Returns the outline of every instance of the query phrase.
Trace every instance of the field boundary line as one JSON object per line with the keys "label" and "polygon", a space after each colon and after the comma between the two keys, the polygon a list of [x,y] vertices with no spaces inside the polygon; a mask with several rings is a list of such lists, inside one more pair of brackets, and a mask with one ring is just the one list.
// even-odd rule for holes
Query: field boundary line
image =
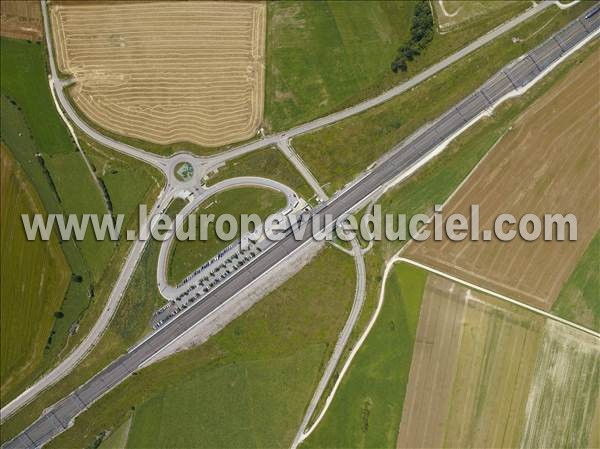
{"label": "field boundary line", "polygon": [[387,278],[391,269],[399,259],[400,250],[387,262],[382,279],[382,285],[377,305],[375,310],[367,326],[354,346],[344,364],[331,391],[327,397],[323,408],[315,420],[312,426],[298,437],[298,444],[301,444],[316,428],[323,418],[331,403],[343,378],[355,356],[368,336],[380,313],[384,301]]}
{"label": "field boundary line", "polygon": [[[420,169],[424,164],[438,155],[458,136],[485,116],[491,116],[496,108],[507,99],[518,97],[526,92],[534,85],[555,69],[559,65],[600,34],[600,30],[596,30],[564,54],[560,58],[545,69],[526,85],[500,98],[490,107],[475,117],[456,132],[441,143],[426,157],[421,160],[411,168],[403,172],[382,186],[380,190],[370,196],[374,202],[383,195],[405,180],[409,176]],[[350,353],[320,413],[311,427],[303,433],[299,439],[299,445],[312,433],[323,418],[330,405],[338,389],[356,354],[368,336],[378,317],[384,302],[386,284],[390,269],[398,262],[405,262],[432,272],[438,271],[441,276],[454,280],[451,276],[427,266],[401,256],[411,242],[408,242],[386,262],[382,280],[382,285],[377,305],[369,322]],[[482,291],[500,299],[510,302],[573,328],[600,339],[600,333],[556,316],[534,307],[497,293],[456,278],[455,281],[464,285],[470,284],[473,289]],[[503,133],[492,145],[490,149],[451,193],[444,203],[450,200],[483,161],[494,147],[500,142],[505,133]],[[428,225],[423,225],[419,231],[423,230]]]}
{"label": "field boundary line", "polygon": [[[339,335],[332,354],[328,361],[323,374],[315,390],[312,398],[305,412],[304,417],[292,443],[291,449],[295,449],[305,438],[305,430],[319,403],[340,361],[344,350],[347,346],[354,328],[359,318],[366,296],[366,269],[362,249],[356,237],[352,241],[353,252],[348,252],[354,258],[356,273],[356,283],[354,300],[347,320]],[[340,249],[348,254],[340,245]]]}
{"label": "field boundary line", "polygon": [[560,317],[536,307],[525,303],[492,290],[478,285],[442,271],[419,262],[413,260],[406,257],[400,256],[397,260],[425,270],[429,272],[483,293],[512,304],[523,308],[557,322],[600,339],[600,333],[586,327]]}

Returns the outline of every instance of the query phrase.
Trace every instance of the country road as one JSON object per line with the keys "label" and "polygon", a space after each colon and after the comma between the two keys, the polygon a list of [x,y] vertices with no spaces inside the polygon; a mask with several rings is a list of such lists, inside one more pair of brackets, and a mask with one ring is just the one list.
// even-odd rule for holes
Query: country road
{"label": "country road", "polygon": [[[209,198],[217,194],[226,190],[244,187],[253,187],[269,189],[282,193],[286,198],[286,209],[291,209],[298,200],[298,196],[292,189],[285,185],[276,181],[270,179],[257,177],[238,177],[224,180],[206,189],[196,188],[194,191],[194,197],[179,214],[181,218],[177,228],[181,228],[185,222],[185,219]],[[162,242],[158,258],[157,275],[157,284],[160,294],[167,299],[171,299],[182,292],[186,285],[178,287],[169,285],[167,273],[168,269],[168,261],[174,239],[175,238],[171,237]]]}
{"label": "country road", "polygon": [[[407,81],[398,85],[379,95],[348,108],[303,124],[286,131],[270,135],[212,156],[188,156],[201,160],[203,164],[213,166],[256,150],[288,140],[299,135],[311,132],[367,110],[385,102],[403,93],[436,74],[510,30],[517,26],[531,17],[554,4],[552,0],[543,0],[518,16],[508,21],[480,37],[470,44],[416,75]],[[64,92],[64,88],[69,83],[59,78],[55,62],[50,27],[44,0],[41,0],[51,73],[52,78],[57,97],[62,107],[69,118],[77,127],[91,138],[108,147],[148,163],[165,172],[168,182],[172,181],[173,176],[172,172],[173,164],[169,159],[132,146],[101,134],[80,117],[70,103]]]}
{"label": "country road", "polygon": [[[516,17],[479,38],[469,45],[405,82],[376,97],[349,108],[294,128],[238,147],[211,157],[203,158],[189,154],[177,154],[168,158],[147,152],[103,135],[80,118],[70,103],[64,91],[69,82],[60,78],[55,63],[50,23],[45,0],[40,0],[50,68],[50,81],[54,88],[54,92],[64,112],[74,125],[91,138],[110,148],[147,163],[162,171],[166,179],[166,185],[156,205],[156,209],[165,209],[175,193],[175,189],[187,187],[177,180],[174,174],[174,168],[179,162],[187,161],[194,165],[195,172],[202,173],[203,167],[211,168],[231,159],[266,146],[286,142],[292,137],[315,130],[364,111],[399,95],[469,54],[553,4],[551,1],[545,0]],[[113,288],[106,306],[89,336],[66,358],[54,368],[39,379],[19,396],[3,407],[0,411],[0,423],[36,397],[39,393],[69,373],[87,354],[98,340],[114,314],[131,275],[144,249],[144,244],[137,244],[132,247],[118,281]],[[326,195],[321,191],[320,196]]]}
{"label": "country road", "polygon": [[[427,160],[440,144],[471,122],[478,120],[482,113],[541,77],[572,52],[596,36],[600,25],[600,14],[596,14],[587,19],[580,17],[537,48],[507,66],[476,91],[414,137],[407,140],[396,147],[384,164],[377,164],[362,178],[319,207],[321,214],[329,213],[336,219],[341,219],[356,207],[368,200],[370,196],[382,186]],[[179,335],[188,330],[214,311],[234,294],[251,284],[256,279],[292,254],[310,240],[311,236],[306,234],[300,241],[290,235],[273,245],[250,264],[210,292],[203,301],[195,304],[142,344],[120,358],[45,413],[14,440],[8,443],[5,447],[36,447],[43,444],[68,427],[70,421],[101,396],[127,377],[147,359]],[[279,135],[285,139],[326,125],[369,108],[396,95],[390,90],[384,100],[381,96],[356,106]],[[124,289],[144,246],[137,251],[135,244],[127,259],[125,267],[131,261],[130,271],[123,270],[117,284]],[[138,153],[136,157],[142,160],[147,157],[163,169],[169,165],[163,157]],[[170,198],[175,190],[169,182],[158,203],[158,209],[165,207],[164,201]],[[58,373],[46,383],[47,387],[67,373]],[[77,355],[82,358],[90,350],[84,347]],[[28,401],[24,399],[13,407],[13,411]],[[109,322],[114,310],[108,310],[107,315]],[[12,405],[13,401],[1,411],[4,419],[6,407]],[[45,23],[47,27],[47,15],[43,7]],[[35,397],[36,392],[32,389],[29,397]],[[37,387],[37,392],[42,391],[46,387]],[[320,230],[327,232],[324,226],[320,224]],[[67,358],[72,362],[77,356]],[[272,136],[255,143],[264,142]],[[72,354],[78,351],[82,344]]]}

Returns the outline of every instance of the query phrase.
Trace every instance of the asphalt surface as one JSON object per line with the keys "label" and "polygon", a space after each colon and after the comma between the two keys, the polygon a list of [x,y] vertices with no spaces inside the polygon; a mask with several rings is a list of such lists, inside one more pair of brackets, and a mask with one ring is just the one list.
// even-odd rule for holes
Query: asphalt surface
{"label": "asphalt surface", "polygon": [[[394,149],[384,163],[377,165],[361,179],[318,208],[321,215],[329,214],[336,219],[345,216],[349,210],[361,203],[382,186],[415,165],[433,151],[441,143],[471,120],[500,99],[524,86],[564,54],[577,45],[600,27],[600,11],[585,19],[587,12],[528,54],[511,63],[485,83],[482,87],[458,104],[437,120]],[[218,286],[200,302],[196,303],[141,344],[119,358],[83,385],[47,410],[33,423],[3,447],[10,448],[32,448],[41,446],[66,429],[75,417],[100,397],[135,371],[143,362],[214,311],[236,293],[251,283],[255,279],[279,263],[312,237],[307,232],[303,239],[296,240],[291,234],[272,246],[244,268]],[[590,10],[598,10],[597,3]]]}
{"label": "asphalt surface", "polygon": [[163,171],[167,179],[167,184],[176,184],[173,174],[173,168],[180,159],[196,160],[199,164],[194,164],[196,168],[200,166],[213,167],[231,159],[267,146],[277,144],[282,141],[286,141],[296,136],[322,128],[383,103],[403,93],[493,40],[499,36],[547,8],[555,4],[550,0],[543,0],[520,15],[506,22],[477,39],[472,43],[413,77],[409,80],[377,96],[343,110],[298,126],[287,131],[267,136],[212,156],[201,157],[188,154],[179,154],[169,158],[160,156],[129,145],[104,135],[93,128],[82,119],[67,99],[64,88],[69,82],[59,78],[56,68],[48,18],[44,0],[41,0],[48,46],[52,79],[58,100],[70,120],[81,130],[90,137],[106,146],[148,163]]}
{"label": "asphalt surface", "polygon": [[345,350],[355,325],[360,315],[366,294],[366,269],[363,255],[363,251],[358,241],[358,238],[354,238],[351,242],[352,246],[352,254],[355,262],[356,276],[356,287],[354,301],[346,323],[340,333],[336,344],[319,382],[305,412],[300,426],[291,445],[291,449],[296,449],[299,444],[304,440],[306,430],[310,420],[314,413],[326,389]]}
{"label": "asphalt surface", "polygon": [[[256,187],[269,189],[277,191],[286,196],[286,204],[285,208],[291,209],[298,200],[297,194],[289,187],[279,182],[269,179],[258,177],[238,177],[224,180],[206,189],[197,188],[193,191],[194,197],[192,201],[187,204],[179,214],[181,219],[178,223],[178,229],[182,227],[187,217],[197,209],[204,202],[209,198],[218,193],[231,189],[245,187]],[[165,299],[170,300],[182,292],[189,286],[189,281],[178,287],[169,285],[167,278],[168,260],[172,243],[175,240],[171,237],[162,242],[158,258],[157,275],[157,283],[159,291]]]}
{"label": "asphalt surface", "polygon": [[326,201],[328,197],[312,173],[302,160],[296,153],[292,147],[289,140],[282,140],[277,143],[279,148],[304,178],[311,187],[321,201]]}

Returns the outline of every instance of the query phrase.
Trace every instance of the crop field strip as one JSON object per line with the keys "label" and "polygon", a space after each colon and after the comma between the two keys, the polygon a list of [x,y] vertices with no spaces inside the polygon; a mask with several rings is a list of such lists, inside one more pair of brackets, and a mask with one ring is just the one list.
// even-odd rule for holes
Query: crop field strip
{"label": "crop field strip", "polygon": [[90,120],[111,131],[160,144],[166,144],[184,141],[207,146],[218,146],[253,137],[262,119],[264,87],[263,73],[266,8],[264,3],[184,2],[152,2],[148,3],[90,4],[58,4],[52,6],[51,13],[59,70],[73,75],[76,83],[70,92],[76,104]]}
{"label": "crop field strip", "polygon": [[39,41],[42,37],[42,21],[39,1],[35,0],[20,0],[6,1],[0,2],[0,35],[7,37],[19,39],[25,39]]}
{"label": "crop field strip", "polygon": [[411,257],[450,273],[458,274],[482,285],[518,298],[539,307],[549,309],[600,225],[600,215],[596,206],[600,201],[600,160],[597,156],[600,129],[596,125],[600,119],[600,99],[597,74],[600,63],[600,52],[596,51],[566,78],[536,103],[520,118],[483,163],[444,208],[446,218],[453,212],[468,216],[471,203],[480,205],[481,229],[493,229],[494,218],[501,213],[510,213],[518,219],[526,213],[532,213],[543,219],[545,213],[573,213],[577,218],[577,241],[543,241],[527,242],[518,238],[508,243],[495,240],[489,242],[465,240],[461,242],[429,240],[421,244],[410,244],[407,254]]}
{"label": "crop field strip", "polygon": [[24,377],[34,374],[39,368],[40,359],[44,356],[44,347],[51,332],[54,321],[53,313],[59,310],[70,278],[70,271],[57,239],[53,235],[50,241],[45,242],[39,239],[27,241],[21,222],[21,213],[30,215],[36,213],[45,214],[41,200],[22,168],[5,147],[1,144],[0,153],[1,165],[0,188],[2,196],[1,200],[0,215],[2,223],[0,240],[2,245],[1,265],[2,281],[0,290],[2,298],[0,315],[2,326],[0,345],[2,382],[1,386],[3,393],[12,387]]}
{"label": "crop field strip", "polygon": [[534,380],[527,403],[525,427],[521,447],[598,447],[600,441],[593,431],[588,435],[585,430],[592,429],[600,416],[600,397],[599,393],[600,377],[600,346],[598,340],[591,336],[581,334],[554,322],[547,322],[546,333],[541,347],[537,354]]}
{"label": "crop field strip", "polygon": [[425,291],[398,440],[398,447],[583,447],[591,447],[598,442],[593,429],[600,405],[597,382],[600,375],[600,350],[597,339],[527,312],[502,304],[491,298],[439,277],[430,274]]}

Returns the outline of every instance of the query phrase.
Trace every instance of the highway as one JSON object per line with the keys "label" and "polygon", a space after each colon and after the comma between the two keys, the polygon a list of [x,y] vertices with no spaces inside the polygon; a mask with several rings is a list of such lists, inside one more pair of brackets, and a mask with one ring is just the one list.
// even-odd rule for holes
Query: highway
{"label": "highway", "polygon": [[[288,139],[306,132],[312,131],[366,110],[392,98],[404,92],[430,77],[541,11],[554,4],[550,1],[542,1],[522,14],[491,31],[459,51],[379,96],[347,109],[299,126],[289,131],[273,135],[238,147],[211,157],[200,157],[187,153],[179,153],[167,158],[141,150],[108,137],[97,131],[78,116],[63,90],[71,82],[60,79],[54,58],[53,44],[49,18],[45,1],[40,0],[43,18],[50,70],[50,82],[56,98],[63,109],[64,115],[85,134],[108,147],[150,164],[162,171],[166,179],[166,184],[155,205],[153,211],[164,210],[178,191],[191,189],[198,184],[203,174],[233,158],[275,143],[286,152]],[[84,340],[62,361],[0,410],[0,423],[6,419],[72,370],[87,354],[99,340],[116,311],[131,276],[145,248],[145,241],[134,243],[126,259],[121,273],[110,294],[102,314]],[[181,162],[189,162],[194,168],[194,178],[188,182],[181,182],[174,175],[174,167]],[[320,197],[326,200],[326,195],[303,162],[292,154],[292,160],[302,168],[301,172]]]}
{"label": "highway", "polygon": [[[366,175],[318,208],[321,216],[329,214],[336,219],[343,218],[358,205],[362,204],[384,185],[412,168],[429,155],[444,141],[495,104],[524,88],[544,71],[550,69],[575,48],[597,36],[600,25],[600,12],[585,18],[585,13],[531,52],[506,66],[477,90],[436,120],[399,145],[389,154],[384,163],[376,164]],[[75,417],[105,393],[125,379],[150,357],[217,309],[231,297],[249,285],[257,278],[284,260],[312,238],[311,233],[307,231],[299,241],[291,234],[271,246],[251,263],[220,284],[201,301],[196,303],[146,340],[116,360],[83,385],[45,411],[41,416],[14,439],[2,447],[8,448],[32,448],[41,446],[66,429]],[[313,215],[306,227],[310,229]],[[321,222],[318,229],[326,230]]]}
{"label": "highway", "polygon": [[274,145],[305,133],[311,132],[367,110],[385,102],[405,92],[425,80],[433,76],[454,63],[540,12],[555,4],[550,0],[543,0],[516,17],[508,21],[475,40],[475,41],[406,81],[381,94],[343,110],[331,114],[301,125],[286,131],[270,135],[212,156],[201,157],[186,153],[180,153],[169,158],[157,155],[129,145],[104,135],[89,125],[78,115],[65,94],[64,89],[72,81],[59,78],[54,59],[53,45],[51,37],[50,25],[44,0],[41,0],[51,73],[51,77],[59,103],[73,124],[90,137],[108,147],[150,164],[163,171],[167,179],[167,185],[176,183],[172,170],[176,163],[184,159],[195,161],[194,166],[213,167],[231,159],[267,146]]}
{"label": "highway", "polygon": [[[289,187],[276,181],[269,179],[257,177],[238,177],[224,180],[206,189],[199,188],[193,189],[194,197],[184,208],[179,214],[182,220],[177,223],[177,229],[181,228],[185,222],[185,219],[209,198],[216,194],[226,190],[244,187],[254,187],[270,189],[284,194],[286,198],[286,204],[285,208],[291,209],[298,200],[297,194]],[[179,287],[169,285],[167,278],[168,260],[170,252],[174,240],[173,235],[162,242],[158,258],[157,275],[157,285],[160,293],[165,299],[170,300],[182,292],[188,285],[187,283]]]}

